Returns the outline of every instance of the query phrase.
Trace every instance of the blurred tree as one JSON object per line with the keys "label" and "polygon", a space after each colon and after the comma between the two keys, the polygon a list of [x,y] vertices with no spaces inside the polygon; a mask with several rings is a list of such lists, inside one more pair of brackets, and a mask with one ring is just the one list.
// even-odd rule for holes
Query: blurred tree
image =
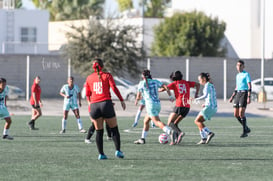
{"label": "blurred tree", "polygon": [[144,6],[145,12],[144,16],[146,17],[161,18],[164,16],[164,12],[166,7],[165,1],[159,0],[143,0],[144,2]]}
{"label": "blurred tree", "polygon": [[103,7],[105,0],[32,0],[32,1],[35,5],[37,7],[41,9],[45,9],[49,11],[50,13],[50,20],[55,21],[66,20],[85,19],[89,19],[89,15],[100,17],[104,16],[103,15]]}
{"label": "blurred tree", "polygon": [[199,12],[193,11],[194,12],[176,13],[172,17],[168,18],[154,29],[155,34],[155,38],[152,47],[152,54],[155,56],[224,56],[225,52],[224,48],[220,47],[220,42],[224,36],[224,32],[226,28],[226,24],[223,22],[219,22],[218,18],[213,18],[206,16],[203,12]]}
{"label": "blurred tree", "polygon": [[133,8],[133,4],[132,0],[117,0],[119,6],[119,10],[122,12],[123,11],[128,10]]}
{"label": "blurred tree", "polygon": [[64,48],[63,52],[66,57],[71,59],[72,65],[75,71],[76,71],[83,75],[87,75],[92,72],[92,68],[91,62],[95,57],[99,57],[103,59],[104,63],[104,68],[108,71],[115,75],[122,76],[125,72],[134,75],[139,74],[138,61],[143,60],[145,53],[136,40],[136,37],[141,33],[141,29],[139,27],[114,25],[113,20],[105,20],[103,24],[96,20],[92,20],[89,25],[89,27],[79,27],[71,26],[71,31],[67,33],[68,43]]}
{"label": "blurred tree", "polygon": [[22,7],[22,0],[15,0],[15,8],[18,9]]}

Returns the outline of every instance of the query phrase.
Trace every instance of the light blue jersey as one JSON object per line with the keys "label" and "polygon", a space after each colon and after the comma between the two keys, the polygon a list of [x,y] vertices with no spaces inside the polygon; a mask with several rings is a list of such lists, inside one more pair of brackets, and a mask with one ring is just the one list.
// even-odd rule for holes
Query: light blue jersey
{"label": "light blue jersey", "polygon": [[6,97],[8,94],[9,90],[8,86],[5,86],[5,88],[0,94],[0,109],[4,108],[5,106],[6,108],[5,101]]}
{"label": "light blue jersey", "polygon": [[64,101],[64,110],[69,110],[70,107],[73,110],[78,108],[78,104],[77,102],[78,98],[78,94],[80,91],[79,87],[75,84],[74,85],[72,89],[70,89],[68,84],[64,84],[60,91],[60,92],[64,93],[67,96],[71,95],[70,96],[70,98],[66,98],[65,96]]}
{"label": "light blue jersey", "polygon": [[243,71],[239,73],[236,76],[236,83],[237,91],[244,90],[248,90],[248,83],[252,82],[251,81],[251,79],[249,73],[245,71]]}
{"label": "light blue jersey", "polygon": [[161,109],[159,96],[158,95],[158,88],[159,88],[163,85],[160,81],[152,79],[148,79],[148,89],[145,80],[140,81],[139,85],[138,86],[138,91],[141,92],[142,96],[145,101],[146,107],[147,112],[149,116],[158,116]]}
{"label": "light blue jersey", "polygon": [[205,99],[205,106],[210,107],[213,109],[217,108],[217,101],[216,92],[213,84],[212,84],[208,82],[204,85],[203,94],[201,97],[196,98],[196,100],[197,100]]}
{"label": "light blue jersey", "polygon": [[5,104],[5,100],[7,95],[8,95],[9,89],[7,85],[4,90],[2,90],[4,91],[0,93],[0,119],[6,118],[11,116],[10,115]]}

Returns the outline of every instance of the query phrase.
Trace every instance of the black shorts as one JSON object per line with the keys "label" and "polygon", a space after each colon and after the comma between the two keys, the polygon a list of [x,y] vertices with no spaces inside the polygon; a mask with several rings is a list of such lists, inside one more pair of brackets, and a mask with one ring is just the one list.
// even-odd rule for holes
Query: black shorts
{"label": "black shorts", "polygon": [[182,116],[182,117],[186,117],[190,109],[191,108],[183,107],[175,107],[174,110],[175,113]]}
{"label": "black shorts", "polygon": [[245,108],[247,107],[247,103],[248,93],[247,91],[243,91],[243,92],[238,91],[235,97],[233,107],[236,108],[242,107]]}
{"label": "black shorts", "polygon": [[111,118],[116,116],[115,113],[114,107],[112,101],[110,100],[106,100],[106,101],[94,103],[92,103],[90,109],[91,109],[90,113],[89,113],[92,119],[97,119],[101,117],[106,118]]}
{"label": "black shorts", "polygon": [[32,105],[32,108],[35,109],[40,109],[40,105],[34,106],[36,105]]}

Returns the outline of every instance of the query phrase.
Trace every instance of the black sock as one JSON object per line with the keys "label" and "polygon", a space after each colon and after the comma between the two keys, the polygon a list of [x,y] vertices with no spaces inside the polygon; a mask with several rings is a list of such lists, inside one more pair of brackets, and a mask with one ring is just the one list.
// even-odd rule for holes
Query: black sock
{"label": "black sock", "polygon": [[183,131],[178,127],[178,124],[174,124],[177,129],[179,134]]}
{"label": "black sock", "polygon": [[107,135],[108,137],[112,137],[111,129],[106,122],[106,127]]}
{"label": "black sock", "polygon": [[246,117],[242,117],[244,118],[241,118],[242,123],[244,132],[248,129],[247,124]]}
{"label": "black sock", "polygon": [[241,117],[236,117],[240,124],[243,125],[243,123]]}
{"label": "black sock", "polygon": [[117,126],[113,128],[111,128],[112,138],[114,142],[116,149],[116,150],[120,151],[120,144],[121,146],[120,138],[120,134],[118,128],[118,126]]}
{"label": "black sock", "polygon": [[96,143],[99,154],[104,154],[103,149],[103,138],[104,130],[102,129],[100,130],[96,130],[97,134],[96,132]]}
{"label": "black sock", "polygon": [[95,130],[95,127],[93,123],[92,124],[89,129],[87,134],[86,139],[91,139],[92,136]]}
{"label": "black sock", "polygon": [[179,130],[177,126],[175,126],[175,125],[172,121],[169,125],[175,132],[179,133]]}

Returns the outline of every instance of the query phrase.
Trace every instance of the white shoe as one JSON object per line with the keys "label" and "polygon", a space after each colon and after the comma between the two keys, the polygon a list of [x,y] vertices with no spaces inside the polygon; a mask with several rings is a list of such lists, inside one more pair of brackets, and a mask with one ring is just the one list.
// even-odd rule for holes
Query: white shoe
{"label": "white shoe", "polygon": [[78,132],[82,133],[86,133],[87,131],[83,129],[82,129]]}
{"label": "white shoe", "polygon": [[143,138],[139,139],[135,141],[134,140],[134,144],[145,144],[145,140],[146,139]]}
{"label": "white shoe", "polygon": [[93,142],[89,139],[85,139],[84,143],[85,142],[87,144],[89,144]]}
{"label": "white shoe", "polygon": [[64,134],[65,133],[65,129],[64,129],[60,131],[59,134]]}
{"label": "white shoe", "polygon": [[207,139],[201,139],[201,141],[197,143],[198,145],[202,144],[206,144]]}

